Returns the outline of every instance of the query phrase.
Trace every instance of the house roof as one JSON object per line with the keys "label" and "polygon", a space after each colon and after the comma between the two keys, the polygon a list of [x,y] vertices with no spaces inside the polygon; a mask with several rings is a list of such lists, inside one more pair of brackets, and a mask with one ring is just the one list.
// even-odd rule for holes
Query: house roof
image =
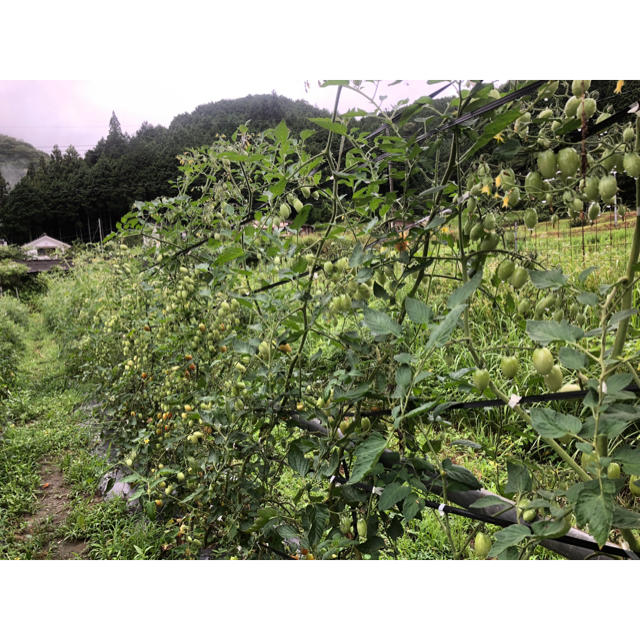
{"label": "house roof", "polygon": [[23,245],[22,246],[23,249],[43,248],[69,248],[70,245],[61,241],[51,237],[46,234],[42,234],[39,238]]}

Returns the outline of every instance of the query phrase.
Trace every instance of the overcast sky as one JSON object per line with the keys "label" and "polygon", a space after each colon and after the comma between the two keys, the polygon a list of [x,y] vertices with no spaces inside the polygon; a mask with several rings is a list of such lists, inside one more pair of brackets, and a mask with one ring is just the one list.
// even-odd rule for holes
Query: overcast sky
{"label": "overcast sky", "polygon": [[[133,135],[145,120],[154,125],[168,126],[176,115],[192,111],[199,105],[224,99],[238,98],[251,94],[277,93],[293,99],[302,99],[321,108],[332,109],[337,89],[333,86],[321,88],[318,80],[271,79],[244,78],[207,82],[188,79],[173,81],[168,85],[155,79],[145,80],[0,80],[0,133],[21,139],[48,153],[56,143],[63,150],[71,144],[82,155],[102,137],[106,137],[111,113],[115,111],[123,130]],[[413,99],[432,92],[436,87],[423,81],[401,82],[390,87],[388,81],[379,82],[377,96],[388,96],[382,104],[391,105],[405,98]],[[365,100],[352,91],[342,91],[340,112],[354,107],[371,108]],[[365,84],[367,93],[373,95],[377,88],[372,84]]]}
{"label": "overcast sky", "polygon": [[[56,143],[63,150],[72,143],[82,155],[107,134],[110,115],[115,110],[124,131],[133,135],[144,121],[168,126],[173,117],[209,102],[272,92],[328,109],[332,108],[336,87],[320,89],[316,78],[423,78],[389,88],[381,87],[379,93],[388,95],[387,106],[405,97],[414,99],[431,91],[426,78],[526,79],[587,77],[591,78],[638,77],[634,56],[578,56],[571,37],[545,47],[549,35],[547,15],[552,10],[555,24],[571,21],[573,34],[592,26],[591,18],[553,0],[539,0],[536,11],[519,20],[517,7],[507,0],[492,0],[491,7],[476,3],[462,4],[459,11],[449,4],[417,3],[406,0],[370,0],[365,4],[340,0],[323,0],[322,4],[283,0],[261,3],[236,0],[232,3],[213,3],[209,0],[193,0],[183,5],[155,0],[112,0],[108,3],[88,3],[84,0],[33,1],[28,3],[10,3],[2,8],[0,50],[0,132],[26,141],[48,153]],[[340,110],[356,106],[354,94],[344,91]],[[511,16],[511,28],[505,28],[504,16]],[[632,21],[628,6],[624,14]]]}

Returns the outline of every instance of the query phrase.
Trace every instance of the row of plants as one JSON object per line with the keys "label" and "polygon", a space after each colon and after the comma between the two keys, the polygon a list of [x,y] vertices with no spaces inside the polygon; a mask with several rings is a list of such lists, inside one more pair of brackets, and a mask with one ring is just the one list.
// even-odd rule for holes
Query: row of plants
{"label": "row of plants", "polygon": [[[451,494],[481,488],[478,478],[450,454],[458,431],[443,412],[443,400],[474,397],[504,400],[509,433],[518,435],[521,446],[506,455],[496,443],[491,453],[500,469],[492,489],[518,503],[518,521],[487,540],[480,530],[475,553],[503,558],[528,557],[538,543],[564,535],[572,524],[587,529],[599,545],[621,539],[637,550],[639,452],[636,448],[638,409],[630,386],[638,382],[633,300],[639,244],[636,231],[624,273],[613,283],[602,282],[592,268],[571,275],[514,250],[510,229],[514,216],[533,229],[541,211],[578,217],[617,194],[612,156],[634,180],[639,134],[618,123],[594,139],[587,135],[596,117],[587,81],[541,83],[506,100],[491,85],[458,83],[459,95],[439,117],[443,125],[426,139],[401,136],[402,119],[376,108],[371,115],[387,127],[373,139],[353,125],[360,112],[338,116],[341,91],[366,92],[366,83],[338,83],[334,116],[314,121],[327,132],[324,152],[306,152],[307,132],[294,139],[284,123],[258,136],[241,127],[232,138],[182,155],[177,197],[136,204],[104,251],[77,263],[71,278],[53,277],[42,310],[77,375],[94,384],[106,421],[105,436],[116,446],[148,518],[171,518],[180,525],[173,552],[193,555],[204,547],[215,557],[377,557],[392,547],[434,494],[447,503]],[[582,404],[521,407],[517,400],[531,391],[585,390]],[[331,219],[310,236],[298,235],[315,206],[329,209]],[[448,516],[441,519],[454,558],[466,555],[474,536],[454,541]],[[420,159],[438,144],[449,150],[430,175],[423,175]],[[512,166],[537,155],[538,171],[519,176]],[[476,510],[497,503],[493,496],[472,504]],[[129,239],[143,236],[147,246],[132,248]],[[477,458],[490,453],[467,441]]]}

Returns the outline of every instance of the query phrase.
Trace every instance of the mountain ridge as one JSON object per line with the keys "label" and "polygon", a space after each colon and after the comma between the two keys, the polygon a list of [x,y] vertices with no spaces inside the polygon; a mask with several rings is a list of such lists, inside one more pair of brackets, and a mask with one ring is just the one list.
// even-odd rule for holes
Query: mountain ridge
{"label": "mountain ridge", "polygon": [[35,163],[41,158],[48,158],[46,154],[25,141],[0,133],[0,173],[7,183],[10,189],[16,185],[26,174],[30,164]]}

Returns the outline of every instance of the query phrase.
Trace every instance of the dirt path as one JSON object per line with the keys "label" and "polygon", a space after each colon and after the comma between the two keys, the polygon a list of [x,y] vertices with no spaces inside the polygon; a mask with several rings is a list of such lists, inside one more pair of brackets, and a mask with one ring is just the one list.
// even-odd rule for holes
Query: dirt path
{"label": "dirt path", "polygon": [[65,521],[70,512],[71,495],[64,483],[63,474],[53,461],[44,459],[40,471],[41,484],[38,491],[39,503],[37,512],[26,519],[22,537],[32,536],[39,532],[52,536],[42,550],[40,557],[50,559],[82,559],[86,549],[86,542],[70,542],[55,538],[56,531]]}
{"label": "dirt path", "polygon": [[[72,489],[65,481],[60,462],[64,452],[69,452],[73,442],[72,432],[76,429],[76,418],[72,413],[68,402],[63,399],[65,393],[59,383],[51,382],[62,372],[57,346],[32,319],[26,344],[26,351],[17,368],[20,384],[15,396],[24,396],[24,410],[33,412],[28,419],[15,427],[14,443],[17,448],[13,464],[19,466],[28,464],[39,478],[38,484],[27,489],[35,499],[27,515],[15,520],[14,539],[18,549],[28,550],[28,556],[37,559],[82,559],[88,555],[87,542],[76,539],[71,541],[64,540],[64,525],[72,512],[75,494]],[[60,438],[60,429],[68,430],[68,437]]]}

